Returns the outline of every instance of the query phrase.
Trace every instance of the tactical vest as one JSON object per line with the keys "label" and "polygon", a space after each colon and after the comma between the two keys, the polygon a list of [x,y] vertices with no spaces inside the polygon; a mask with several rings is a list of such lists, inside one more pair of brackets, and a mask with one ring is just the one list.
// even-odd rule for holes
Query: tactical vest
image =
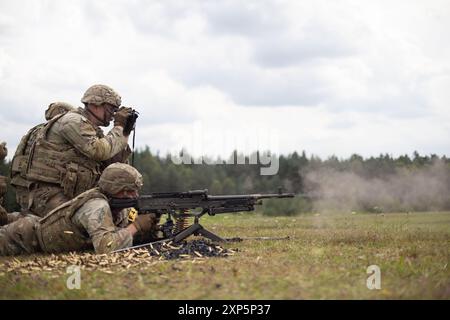
{"label": "tactical vest", "polygon": [[[14,157],[12,167],[12,175],[19,177],[12,180],[14,184],[28,188],[32,182],[44,182],[58,185],[62,187],[66,196],[71,198],[95,186],[100,176],[101,172],[100,163],[86,156],[69,144],[58,144],[52,143],[47,140],[47,135],[49,131],[56,122],[66,114],[62,114],[53,118],[42,126],[31,132],[21,142],[20,150],[23,152]],[[98,137],[101,139],[100,130],[96,130]],[[72,112],[82,114],[81,110]]]}
{"label": "tactical vest", "polygon": [[49,253],[56,253],[63,252],[84,250],[92,248],[92,241],[86,231],[82,230],[73,223],[71,219],[77,210],[90,200],[99,198],[107,200],[106,196],[101,193],[98,188],[93,188],[81,194],[72,200],[61,205],[50,212],[44,218],[40,219],[37,225],[36,230],[37,237],[42,251]]}
{"label": "tactical vest", "polygon": [[11,173],[10,171],[11,185],[18,187],[23,187],[28,188],[31,182],[26,180],[26,171],[28,164],[28,160],[30,152],[31,147],[34,143],[36,139],[38,131],[44,127],[45,123],[43,123],[36,126],[29,130],[25,136],[23,136],[17,148],[11,163]]}

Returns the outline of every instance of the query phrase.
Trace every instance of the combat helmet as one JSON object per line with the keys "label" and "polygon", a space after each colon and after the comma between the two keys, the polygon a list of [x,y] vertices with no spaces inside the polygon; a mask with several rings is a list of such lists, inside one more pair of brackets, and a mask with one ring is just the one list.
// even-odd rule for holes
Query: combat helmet
{"label": "combat helmet", "polygon": [[102,105],[103,103],[107,103],[116,107],[120,107],[121,103],[121,96],[113,89],[105,85],[97,84],[88,88],[84,94],[81,100],[82,103],[86,104]]}
{"label": "combat helmet", "polygon": [[122,163],[113,163],[106,168],[103,172],[99,180],[98,185],[101,191],[109,195],[114,195],[122,191],[139,191],[143,184],[142,175],[133,167],[129,165]]}

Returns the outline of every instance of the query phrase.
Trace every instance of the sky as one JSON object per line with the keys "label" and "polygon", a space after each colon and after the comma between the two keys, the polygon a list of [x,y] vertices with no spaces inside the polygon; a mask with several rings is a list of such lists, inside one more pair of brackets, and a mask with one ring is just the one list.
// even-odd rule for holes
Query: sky
{"label": "sky", "polygon": [[285,154],[305,150],[307,155],[348,157],[355,153],[368,157],[387,153],[395,156],[412,153],[450,155],[450,0],[332,1],[195,1],[110,0],[106,1],[0,0],[0,141],[7,141],[11,156],[22,136],[33,126],[44,121],[44,111],[51,102],[62,101],[81,107],[80,98],[89,86],[99,83],[111,86],[122,96],[122,103],[139,111],[136,139],[137,148],[147,146],[163,155],[185,148],[194,155],[225,156],[235,149],[247,154],[256,149]]}

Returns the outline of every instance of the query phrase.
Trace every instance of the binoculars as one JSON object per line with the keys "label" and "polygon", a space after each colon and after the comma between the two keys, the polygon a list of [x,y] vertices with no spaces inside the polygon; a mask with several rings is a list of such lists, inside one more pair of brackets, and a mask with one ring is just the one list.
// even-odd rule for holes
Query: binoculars
{"label": "binoculars", "polygon": [[133,109],[131,113],[128,117],[123,131],[125,135],[129,135],[131,131],[135,129],[135,127],[136,121],[139,115],[139,113],[135,110]]}

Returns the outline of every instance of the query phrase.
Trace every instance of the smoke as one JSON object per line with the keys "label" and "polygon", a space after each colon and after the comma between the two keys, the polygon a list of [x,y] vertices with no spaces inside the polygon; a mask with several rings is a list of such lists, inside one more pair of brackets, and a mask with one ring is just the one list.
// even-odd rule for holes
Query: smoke
{"label": "smoke", "polygon": [[390,173],[382,176],[370,177],[369,173],[360,169],[355,171],[351,169],[344,171],[328,167],[316,168],[307,168],[305,176],[305,189],[314,199],[314,210],[321,212],[326,211],[359,211],[380,212],[431,211],[448,210],[450,206],[450,167],[441,160],[436,160],[431,165],[419,168],[396,168]]}

